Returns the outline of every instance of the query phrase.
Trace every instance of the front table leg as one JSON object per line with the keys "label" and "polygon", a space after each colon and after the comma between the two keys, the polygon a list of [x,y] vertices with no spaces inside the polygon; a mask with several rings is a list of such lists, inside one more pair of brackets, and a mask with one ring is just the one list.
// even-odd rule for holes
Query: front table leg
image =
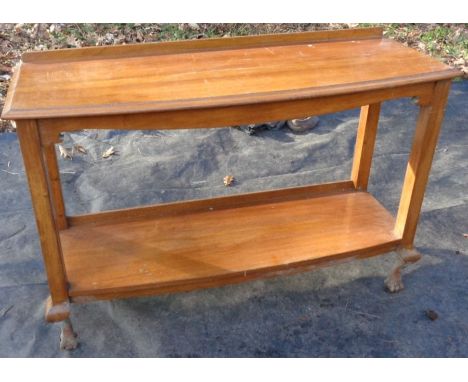
{"label": "front table leg", "polygon": [[70,333],[73,332],[69,320],[70,313],[67,281],[59,235],[57,228],[57,222],[54,218],[50,185],[47,168],[44,158],[44,150],[42,146],[37,121],[33,120],[22,120],[17,122],[17,131],[30,191],[44,262],[50,294],[46,307],[46,321],[51,322],[65,321],[62,338],[65,350],[76,347],[71,338]]}
{"label": "front table leg", "polygon": [[396,219],[395,228],[396,233],[402,237],[402,247],[408,248],[412,248],[424,196],[426,186],[443,118],[448,95],[451,83],[449,80],[440,81],[435,84],[432,96],[428,104],[421,105],[415,133],[409,158],[401,195],[399,207]]}
{"label": "front table leg", "polygon": [[414,239],[422,205],[426,186],[444,114],[451,81],[445,80],[435,83],[434,89],[431,98],[420,105],[420,111],[411,151],[408,162],[394,231],[402,237],[401,248],[398,252],[401,257],[400,263],[394,268],[384,283],[390,292],[396,292],[404,288],[401,279],[401,269],[406,265],[417,261],[422,257],[413,247]]}

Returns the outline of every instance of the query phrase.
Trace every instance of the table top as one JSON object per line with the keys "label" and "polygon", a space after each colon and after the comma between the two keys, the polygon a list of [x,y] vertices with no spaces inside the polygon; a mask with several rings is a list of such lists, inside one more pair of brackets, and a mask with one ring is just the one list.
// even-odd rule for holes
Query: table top
{"label": "table top", "polygon": [[114,47],[99,47],[26,53],[12,80],[2,118],[7,119],[27,119],[135,113],[212,107],[308,98],[351,93],[360,91],[393,87],[413,83],[427,82],[456,77],[459,72],[436,60],[392,40],[382,39],[380,28],[302,33],[131,45]]}

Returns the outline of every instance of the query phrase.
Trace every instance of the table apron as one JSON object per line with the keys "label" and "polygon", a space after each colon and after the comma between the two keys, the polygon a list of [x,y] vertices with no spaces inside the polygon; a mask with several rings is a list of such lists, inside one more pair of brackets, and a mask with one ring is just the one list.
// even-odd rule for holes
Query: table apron
{"label": "table apron", "polygon": [[153,112],[82,117],[71,117],[39,119],[41,142],[46,145],[59,142],[59,133],[67,131],[76,131],[86,129],[145,130],[184,129],[222,127],[306,117],[312,115],[318,115],[347,110],[387,100],[408,97],[417,97],[420,105],[427,104],[431,99],[435,82],[423,83],[340,95],[303,99],[293,99],[282,101],[218,107],[213,107]]}

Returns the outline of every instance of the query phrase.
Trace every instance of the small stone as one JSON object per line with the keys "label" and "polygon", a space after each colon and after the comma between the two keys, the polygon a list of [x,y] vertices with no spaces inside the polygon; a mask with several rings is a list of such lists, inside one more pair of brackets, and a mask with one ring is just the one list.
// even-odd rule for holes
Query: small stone
{"label": "small stone", "polygon": [[287,124],[290,129],[295,132],[302,132],[313,129],[318,123],[320,119],[316,116],[311,116],[301,119],[295,119],[289,120],[288,119]]}
{"label": "small stone", "polygon": [[431,310],[426,310],[426,312],[425,313],[428,318],[432,321],[434,321],[438,319],[438,315],[435,311]]}

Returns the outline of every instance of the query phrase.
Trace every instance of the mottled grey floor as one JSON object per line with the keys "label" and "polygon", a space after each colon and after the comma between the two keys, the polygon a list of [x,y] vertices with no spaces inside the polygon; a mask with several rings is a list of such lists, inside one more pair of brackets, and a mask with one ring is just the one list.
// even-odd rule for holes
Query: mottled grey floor
{"label": "mottled grey floor", "polygon": [[[11,172],[0,171],[0,356],[57,357],[192,357],[262,357],[266,356],[351,357],[419,357],[468,356],[468,241],[462,234],[468,232],[468,107],[468,85],[467,81],[454,84],[423,208],[416,244],[426,257],[404,274],[406,290],[394,296],[383,291],[383,280],[396,258],[392,254],[291,276],[187,293],[73,306],[73,320],[82,345],[76,351],[69,353],[58,350],[59,326],[45,324],[43,302],[48,294],[31,205],[16,134],[0,134],[0,169]],[[114,208],[305,184],[346,178],[349,173],[358,116],[358,110],[322,116],[318,128],[306,134],[296,135],[286,129],[262,132],[257,136],[250,136],[236,129],[215,129],[191,131],[133,132],[90,131],[65,137],[65,143],[78,142],[89,150],[87,156],[76,155],[72,161],[59,160],[68,210],[70,214]],[[370,190],[393,213],[396,209],[418,109],[409,99],[384,103],[372,172]],[[120,153],[106,161],[99,157],[112,144]],[[233,188],[224,188],[222,178],[228,174],[235,175],[237,182]],[[440,316],[433,322],[424,314],[430,308]]]}

